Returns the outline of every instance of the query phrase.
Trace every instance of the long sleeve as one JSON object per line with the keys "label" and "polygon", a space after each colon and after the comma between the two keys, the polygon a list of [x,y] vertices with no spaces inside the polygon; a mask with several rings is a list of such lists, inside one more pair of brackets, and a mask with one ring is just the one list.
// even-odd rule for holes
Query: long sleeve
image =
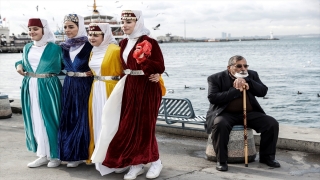
{"label": "long sleeve", "polygon": [[229,102],[236,98],[240,97],[241,95],[240,91],[236,89],[233,87],[231,87],[227,90],[222,91],[222,83],[218,83],[217,80],[222,81],[224,80],[219,77],[213,76],[209,76],[208,79],[208,99],[211,104],[224,104]]}
{"label": "long sleeve", "polygon": [[153,39],[149,38],[142,38],[148,40],[152,45],[151,55],[142,63],[141,64],[141,68],[148,77],[150,74],[154,74],[157,73],[162,74],[164,71],[165,70],[164,61],[161,49],[160,48],[158,42]]}
{"label": "long sleeve", "polygon": [[18,65],[22,64],[22,60],[17,61],[15,64],[16,69]]}
{"label": "long sleeve", "polygon": [[257,72],[253,71],[249,71],[249,76],[245,78],[246,81],[249,85],[249,92],[250,92],[255,96],[259,97],[263,97],[267,94],[268,88],[267,86],[262,83]]}

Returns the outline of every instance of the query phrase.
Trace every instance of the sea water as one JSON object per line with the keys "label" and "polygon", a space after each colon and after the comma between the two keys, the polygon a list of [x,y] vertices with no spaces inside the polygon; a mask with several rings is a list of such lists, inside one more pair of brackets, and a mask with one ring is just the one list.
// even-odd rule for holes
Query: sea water
{"label": "sea water", "polygon": [[[192,102],[196,115],[205,115],[209,107],[207,77],[213,74],[227,69],[227,64],[230,57],[234,55],[241,55],[245,57],[249,65],[249,69],[257,71],[261,80],[268,88],[268,92],[265,98],[256,98],[266,113],[278,120],[280,124],[287,124],[296,126],[320,128],[320,97],[317,96],[320,94],[320,38],[293,38],[291,39],[270,40],[262,41],[204,42],[186,43],[164,43],[160,44],[161,49],[164,57],[167,75],[163,74],[165,85],[168,91],[165,97],[176,98],[187,98]],[[20,98],[20,89],[22,78],[16,71],[14,67],[14,63],[21,59],[22,53],[0,54],[0,93],[9,95],[9,98]]]}

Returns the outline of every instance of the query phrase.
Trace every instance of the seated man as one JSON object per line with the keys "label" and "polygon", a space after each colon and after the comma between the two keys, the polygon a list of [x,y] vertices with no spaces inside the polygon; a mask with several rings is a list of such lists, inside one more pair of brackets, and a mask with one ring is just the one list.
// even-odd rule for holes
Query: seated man
{"label": "seated man", "polygon": [[217,160],[217,164],[216,169],[220,171],[227,171],[228,169],[227,161],[228,157],[228,151],[227,147],[229,139],[229,135],[234,125],[243,125],[243,100],[242,93],[244,86],[247,91],[246,101],[247,107],[247,126],[259,133],[261,133],[260,150],[259,149],[260,158],[259,162],[266,164],[271,167],[280,167],[280,164],[275,160],[276,146],[279,129],[279,124],[274,118],[265,114],[265,113],[255,98],[255,96],[260,97],[264,97],[267,93],[268,88],[260,80],[257,72],[252,70],[248,70],[247,60],[241,56],[237,55],[230,58],[228,63],[227,70],[214,74],[208,77],[208,99],[210,102],[210,107],[207,113],[205,127],[208,134],[212,133],[212,140],[213,148],[216,154]]}

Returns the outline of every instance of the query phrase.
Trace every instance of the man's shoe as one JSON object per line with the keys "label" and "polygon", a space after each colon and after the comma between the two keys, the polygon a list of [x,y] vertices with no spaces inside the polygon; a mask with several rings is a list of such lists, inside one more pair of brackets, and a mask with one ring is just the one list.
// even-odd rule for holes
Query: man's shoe
{"label": "man's shoe", "polygon": [[57,167],[61,164],[61,160],[57,159],[51,159],[47,166],[47,167],[51,167],[49,168],[53,167]]}
{"label": "man's shoe", "polygon": [[151,179],[157,178],[160,174],[161,170],[162,170],[163,166],[160,160],[159,160],[155,162],[152,162],[150,167],[146,175],[146,178]]}
{"label": "man's shoe", "polygon": [[263,163],[271,167],[277,168],[280,167],[280,164],[277,160],[273,160],[269,158],[260,158],[259,162],[262,163]]}
{"label": "man's shoe", "polygon": [[137,165],[132,165],[130,168],[130,169],[128,173],[124,175],[124,179],[127,180],[132,180],[136,179],[137,176],[143,174],[144,172],[144,166],[141,164]]}
{"label": "man's shoe", "polygon": [[120,168],[115,168],[115,171],[114,172],[118,174],[121,173],[122,173],[129,169],[130,166],[126,166],[128,167]]}
{"label": "man's shoe", "polygon": [[33,168],[41,166],[46,164],[50,161],[46,159],[48,158],[46,157],[41,157],[32,162],[27,165],[28,167]]}
{"label": "man's shoe", "polygon": [[70,168],[78,167],[79,164],[83,163],[83,161],[71,161],[67,163],[67,167],[72,167]]}
{"label": "man's shoe", "polygon": [[227,171],[228,169],[228,167],[227,162],[217,162],[216,169],[216,170],[221,171]]}

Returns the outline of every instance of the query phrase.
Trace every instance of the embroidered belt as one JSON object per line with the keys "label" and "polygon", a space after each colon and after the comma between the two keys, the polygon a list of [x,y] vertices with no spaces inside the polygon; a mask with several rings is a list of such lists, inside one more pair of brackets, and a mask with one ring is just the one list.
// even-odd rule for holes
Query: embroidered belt
{"label": "embroidered belt", "polygon": [[124,73],[128,75],[130,74],[131,75],[144,75],[144,72],[141,70],[135,70],[128,69],[124,70]]}
{"label": "embroidered belt", "polygon": [[87,77],[86,73],[84,72],[74,72],[70,71],[66,73],[68,76],[77,77]]}
{"label": "embroidered belt", "polygon": [[105,80],[120,80],[120,76],[94,76],[94,80],[104,81]]}
{"label": "embroidered belt", "polygon": [[31,72],[26,72],[25,75],[26,76],[37,78],[45,78],[57,76],[56,74],[38,74]]}

